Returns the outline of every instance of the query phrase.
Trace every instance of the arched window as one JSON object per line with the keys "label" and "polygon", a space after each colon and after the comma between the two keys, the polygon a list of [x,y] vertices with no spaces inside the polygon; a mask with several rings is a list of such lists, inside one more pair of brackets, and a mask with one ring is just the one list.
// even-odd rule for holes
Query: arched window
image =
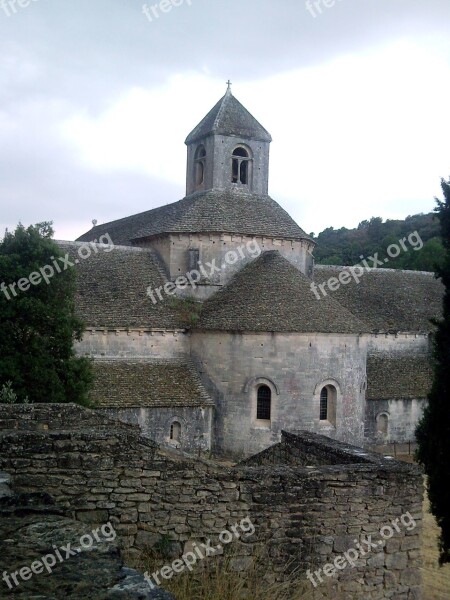
{"label": "arched window", "polygon": [[337,392],[336,388],[332,385],[326,385],[321,389],[320,396],[320,400],[319,417],[320,421],[325,421],[335,426],[336,424],[336,408]]}
{"label": "arched window", "polygon": [[257,420],[271,420],[271,389],[266,385],[260,385],[257,391]]}
{"label": "arched window", "polygon": [[178,421],[174,421],[171,425],[170,430],[170,440],[174,441],[175,442],[179,442],[181,438],[181,425]]}
{"label": "arched window", "polygon": [[251,158],[249,152],[245,148],[241,147],[237,147],[233,152],[232,159],[232,182],[241,184],[248,185],[250,181],[250,174]]}
{"label": "arched window", "polygon": [[196,187],[200,187],[204,182],[205,165],[206,151],[204,146],[200,145],[196,150],[194,158],[195,172],[195,183]]}
{"label": "arched window", "polygon": [[377,422],[377,432],[383,435],[383,436],[387,436],[388,435],[389,423],[389,418],[387,414],[383,413],[378,415],[376,420]]}

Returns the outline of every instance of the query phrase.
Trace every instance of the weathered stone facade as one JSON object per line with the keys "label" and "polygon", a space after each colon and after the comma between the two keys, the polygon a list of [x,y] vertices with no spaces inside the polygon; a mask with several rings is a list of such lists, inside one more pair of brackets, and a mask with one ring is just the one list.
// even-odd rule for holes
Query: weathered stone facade
{"label": "weathered stone facade", "polygon": [[[155,545],[163,534],[170,537],[173,552],[179,555],[194,541],[217,540],[217,536],[244,518],[250,518],[255,528],[255,534],[233,541],[233,557],[240,560],[239,568],[249,568],[256,556],[263,556],[263,575],[273,580],[290,578],[285,564],[298,569],[297,580],[304,582],[306,569],[319,569],[370,536],[380,544],[375,550],[359,557],[354,567],[337,572],[331,582],[335,589],[335,597],[356,600],[395,598],[403,600],[420,598],[420,535],[422,515],[422,476],[417,468],[309,433],[283,434],[282,442],[241,464],[226,468],[210,462],[196,461],[174,452],[168,453],[142,437],[137,427],[109,420],[97,413],[69,405],[0,406],[0,468],[11,473],[14,491],[29,492],[45,488],[59,505],[71,511],[84,523],[102,523],[110,520],[126,545],[139,549]],[[380,536],[383,527],[392,527],[392,523],[400,524],[384,543]],[[411,518],[408,525],[400,520],[407,512]]]}
{"label": "weathered stone facade", "polygon": [[[192,334],[192,353],[207,389],[216,402],[217,412],[214,436],[216,451],[243,457],[251,455],[280,440],[281,431],[287,427],[295,429],[305,429],[345,441],[362,445],[364,430],[364,406],[365,360],[366,354],[365,341],[355,335],[299,334],[264,333],[248,334],[219,332],[199,333]],[[337,406],[335,422],[320,420],[320,390],[327,385],[333,385],[337,391]],[[257,389],[262,383],[272,390],[272,417],[270,422],[257,422]]]}
{"label": "weathered stone facade", "polygon": [[190,345],[189,336],[184,329],[176,330],[161,330],[141,328],[107,328],[95,328],[90,327],[84,336],[81,342],[76,343],[75,348],[80,355],[87,355],[94,359],[117,358],[147,358],[176,359],[188,357],[190,353]]}

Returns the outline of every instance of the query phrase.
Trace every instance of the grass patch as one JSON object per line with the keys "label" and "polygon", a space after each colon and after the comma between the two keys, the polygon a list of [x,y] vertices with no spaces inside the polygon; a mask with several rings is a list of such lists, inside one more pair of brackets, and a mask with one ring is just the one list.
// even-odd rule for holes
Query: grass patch
{"label": "grass patch", "polygon": [[[256,558],[244,573],[240,568],[240,558],[231,554],[226,556],[209,557],[195,565],[192,572],[186,569],[183,573],[177,574],[170,580],[162,580],[161,587],[174,595],[177,600],[196,600],[200,599],[211,600],[340,600],[340,596],[327,585],[323,585],[318,589],[314,589],[304,575],[292,576],[285,578],[283,572],[278,575],[284,581],[276,581],[264,575],[264,560]],[[165,565],[170,565],[174,559],[163,559],[156,550],[147,550],[134,562],[133,566],[142,572],[146,571],[150,574],[159,570]],[[286,573],[289,573],[289,565],[286,565]]]}
{"label": "grass patch", "polygon": [[190,298],[169,297],[168,301],[170,305],[178,314],[182,324],[186,327],[193,327],[198,322],[203,305],[202,303]]}

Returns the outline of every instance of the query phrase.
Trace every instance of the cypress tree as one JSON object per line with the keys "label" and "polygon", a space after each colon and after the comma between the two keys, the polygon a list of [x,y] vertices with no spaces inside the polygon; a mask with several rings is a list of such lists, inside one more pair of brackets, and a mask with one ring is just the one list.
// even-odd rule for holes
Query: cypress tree
{"label": "cypress tree", "polygon": [[445,254],[443,261],[437,270],[437,275],[441,280],[444,287],[443,314],[441,319],[435,321],[436,329],[434,337],[434,377],[431,391],[428,397],[428,404],[416,431],[418,446],[416,457],[423,466],[428,477],[428,493],[432,512],[441,528],[440,545],[440,563],[450,563],[450,399],[450,182],[442,181],[443,201],[436,199],[438,205],[435,209],[440,223]]}

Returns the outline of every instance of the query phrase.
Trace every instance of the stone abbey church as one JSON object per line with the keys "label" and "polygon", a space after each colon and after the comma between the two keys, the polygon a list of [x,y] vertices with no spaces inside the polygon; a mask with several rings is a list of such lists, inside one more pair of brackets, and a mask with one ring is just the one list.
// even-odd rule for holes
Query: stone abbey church
{"label": "stone abbey church", "polygon": [[[314,266],[314,242],[268,193],[270,134],[227,89],[226,94],[187,137],[187,195],[177,202],[97,226],[73,242],[60,242],[64,250],[73,256],[83,244],[109,235],[115,246],[110,252],[98,251],[79,263],[77,310],[88,326],[77,351],[94,359],[96,377],[92,396],[102,410],[141,426],[144,434],[158,442],[193,452],[209,451],[235,457],[249,456],[279,441],[282,430],[308,430],[357,445],[413,440],[415,426],[422,412],[431,381],[430,350],[431,319],[441,313],[442,287],[431,273],[374,269],[319,299],[311,288],[311,282],[323,283],[338,275],[346,267]],[[204,266],[213,264],[220,266],[210,273]]]}

